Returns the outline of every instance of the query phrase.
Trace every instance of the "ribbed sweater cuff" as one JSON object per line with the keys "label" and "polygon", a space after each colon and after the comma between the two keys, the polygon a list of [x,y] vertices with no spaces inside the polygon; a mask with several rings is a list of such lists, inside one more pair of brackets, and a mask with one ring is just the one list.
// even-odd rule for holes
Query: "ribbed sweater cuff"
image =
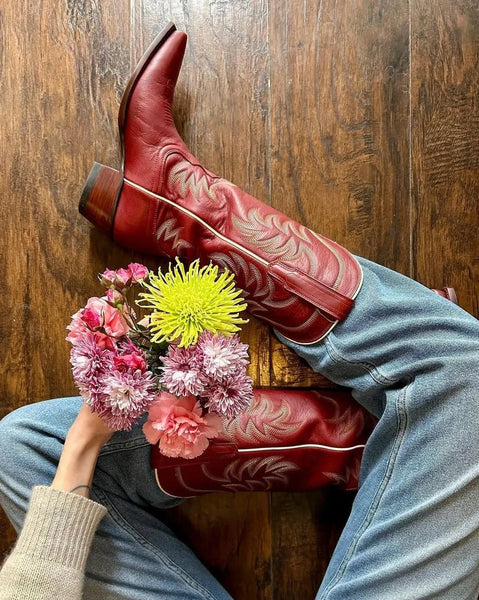
{"label": "ribbed sweater cuff", "polygon": [[61,491],[45,486],[36,486],[33,490],[27,515],[15,549],[17,553],[52,561],[74,569],[84,570],[91,543],[99,523],[107,511],[105,507],[78,494]]}

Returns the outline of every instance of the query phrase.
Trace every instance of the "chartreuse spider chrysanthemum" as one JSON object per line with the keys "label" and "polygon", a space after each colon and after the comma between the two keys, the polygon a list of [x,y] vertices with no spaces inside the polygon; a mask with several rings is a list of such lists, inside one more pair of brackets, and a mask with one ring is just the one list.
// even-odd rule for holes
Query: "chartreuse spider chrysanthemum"
{"label": "chartreuse spider chrysanthemum", "polygon": [[218,266],[208,265],[200,268],[198,259],[194,261],[187,270],[177,258],[176,265],[165,273],[158,271],[158,275],[150,274],[148,282],[142,285],[149,291],[140,294],[139,306],[151,309],[150,320],[151,342],[158,342],[179,340],[178,347],[187,347],[196,343],[200,334],[206,330],[216,334],[232,335],[239,330],[238,326],[247,322],[239,317],[239,312],[246,309],[246,304],[240,296],[242,290],[235,290],[234,275],[227,270],[218,275]]}

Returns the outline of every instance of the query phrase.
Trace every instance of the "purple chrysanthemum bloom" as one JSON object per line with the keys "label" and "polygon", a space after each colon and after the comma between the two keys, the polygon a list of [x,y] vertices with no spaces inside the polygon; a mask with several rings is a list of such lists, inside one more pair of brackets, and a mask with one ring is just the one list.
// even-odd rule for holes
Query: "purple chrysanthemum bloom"
{"label": "purple chrysanthemum bloom", "polygon": [[75,342],[71,350],[70,357],[70,361],[72,365],[72,372],[76,383],[80,388],[83,393],[91,389],[95,390],[99,387],[104,376],[112,370],[114,353],[110,350],[102,348],[98,345],[96,337],[93,332],[86,330]]}
{"label": "purple chrysanthemum bloom", "polygon": [[207,379],[201,369],[202,365],[201,357],[194,346],[186,348],[170,345],[168,349],[168,354],[161,358],[164,365],[162,368],[163,374],[161,378],[161,382],[167,389],[169,393],[179,396],[185,396],[189,394],[197,395],[203,393],[207,383]]}
{"label": "purple chrysanthemum bloom", "polygon": [[86,387],[86,386],[79,385],[80,393],[84,402],[89,406],[91,410],[101,416],[103,415],[106,397],[103,391],[103,386],[101,382],[95,386]]}
{"label": "purple chrysanthemum bloom", "polygon": [[110,428],[117,430],[130,430],[132,426],[143,413],[147,411],[149,405],[157,394],[151,372],[131,371],[114,371],[103,378],[102,398],[97,398],[103,406],[96,405],[92,407],[104,420]]}
{"label": "purple chrysanthemum bloom", "polygon": [[241,342],[238,335],[228,336],[221,334],[215,335],[209,331],[205,331],[201,335],[198,341],[198,349],[201,351],[203,360],[203,369],[205,373],[215,379],[224,377],[232,374],[240,368],[243,370],[248,362],[248,345]]}
{"label": "purple chrysanthemum bloom", "polygon": [[246,375],[244,371],[238,370],[238,371],[215,382],[212,382],[203,398],[205,407],[210,411],[229,418],[233,418],[246,409],[251,402],[253,398],[252,379]]}

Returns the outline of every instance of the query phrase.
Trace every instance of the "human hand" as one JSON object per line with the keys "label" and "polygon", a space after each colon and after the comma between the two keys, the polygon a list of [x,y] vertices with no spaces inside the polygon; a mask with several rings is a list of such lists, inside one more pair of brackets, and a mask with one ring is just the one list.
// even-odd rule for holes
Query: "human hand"
{"label": "human hand", "polygon": [[88,405],[83,404],[78,414],[67,435],[67,441],[81,441],[86,445],[101,448],[113,435],[115,431],[108,427],[98,414],[92,412]]}
{"label": "human hand", "polygon": [[87,405],[83,404],[66,437],[64,446],[55,477],[51,485],[56,489],[66,491],[73,491],[84,496],[89,496],[95,468],[99,453],[104,444],[109,440],[114,433],[97,414],[92,412]]}

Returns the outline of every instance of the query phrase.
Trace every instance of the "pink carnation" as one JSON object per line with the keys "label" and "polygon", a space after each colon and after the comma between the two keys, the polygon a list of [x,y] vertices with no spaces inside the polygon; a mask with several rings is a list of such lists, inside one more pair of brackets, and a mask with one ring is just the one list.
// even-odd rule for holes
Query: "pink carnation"
{"label": "pink carnation", "polygon": [[143,427],[143,431],[148,441],[152,444],[158,443],[160,451],[165,455],[171,457],[180,457],[191,459],[201,455],[209,445],[209,439],[216,437],[221,426],[221,422],[217,416],[209,414],[202,416],[202,408],[192,395],[179,398],[162,391],[150,407],[148,420]]}

